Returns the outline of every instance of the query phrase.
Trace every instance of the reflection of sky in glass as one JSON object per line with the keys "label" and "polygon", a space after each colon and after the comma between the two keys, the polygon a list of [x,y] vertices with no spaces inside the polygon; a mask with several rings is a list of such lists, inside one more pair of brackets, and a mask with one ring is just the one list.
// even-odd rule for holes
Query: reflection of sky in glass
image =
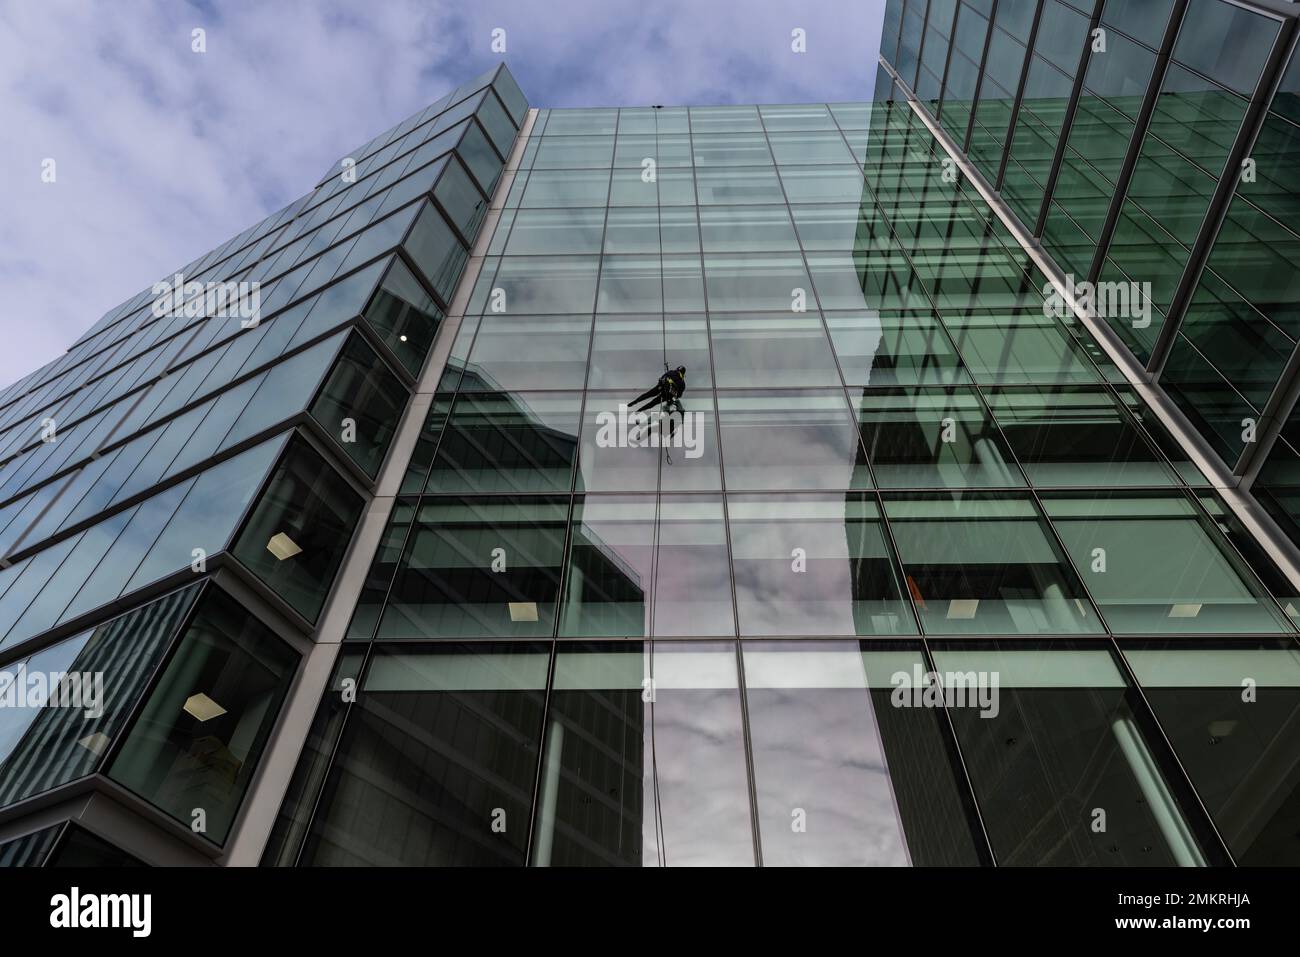
{"label": "reflection of sky in glass", "polygon": [[[658,852],[667,866],[691,866],[750,865],[753,859],[738,693],[734,688],[709,690],[658,691],[653,709],[646,708],[645,750],[656,757],[662,841],[658,840],[650,813],[644,827],[645,841],[644,864],[656,863]],[[654,775],[647,775],[643,783],[643,805],[648,811],[654,808]],[[653,712],[653,729],[649,719]]]}
{"label": "reflection of sky in glass", "polygon": [[[765,865],[909,865],[909,861],[870,702],[866,690],[839,688],[750,688],[747,692]],[[794,830],[796,808],[806,813],[806,832]]]}
{"label": "reflection of sky in glass", "polygon": [[864,471],[855,469],[859,456],[857,432],[848,416],[842,391],[793,395],[729,395],[719,400],[726,483],[729,490],[792,488],[847,488],[866,479]]}

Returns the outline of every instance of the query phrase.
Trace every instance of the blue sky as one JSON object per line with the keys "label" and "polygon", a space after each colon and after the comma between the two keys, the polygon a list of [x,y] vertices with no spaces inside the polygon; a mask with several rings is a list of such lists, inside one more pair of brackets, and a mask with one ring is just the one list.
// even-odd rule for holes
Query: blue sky
{"label": "blue sky", "polygon": [[[0,0],[0,280],[5,348],[0,350],[0,384],[5,384],[55,358],[105,311],[304,193],[338,157],[504,58],[533,106],[675,105],[863,100],[871,97],[884,0],[773,2],[582,0],[507,2],[496,0],[201,0]],[[806,53],[792,52],[790,35],[797,27],[806,34]],[[505,54],[490,49],[495,28],[505,29]],[[195,28],[205,30],[206,53],[191,50]],[[54,159],[55,182],[41,181],[46,159]]]}

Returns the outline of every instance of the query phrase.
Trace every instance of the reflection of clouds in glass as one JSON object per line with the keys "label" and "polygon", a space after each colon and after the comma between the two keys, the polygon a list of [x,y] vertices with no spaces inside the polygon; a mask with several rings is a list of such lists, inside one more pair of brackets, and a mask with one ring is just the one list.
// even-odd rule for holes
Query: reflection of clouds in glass
{"label": "reflection of clouds in glass", "polygon": [[[655,587],[655,607],[654,632],[659,635],[731,635],[735,633],[731,602],[730,577],[725,543],[719,522],[717,543],[675,545],[668,541],[661,541]],[[673,535],[675,530],[668,528],[665,535]]]}
{"label": "reflection of clouds in glass", "polygon": [[576,313],[591,309],[595,300],[597,265],[595,257],[572,256],[568,257],[505,257],[495,279],[495,287],[504,290],[510,311],[517,314],[540,313]]}
{"label": "reflection of clouds in glass", "polygon": [[[778,865],[905,865],[909,862],[869,696],[864,691],[848,689],[749,689],[748,696],[764,863]],[[806,811],[806,833],[792,832],[792,812],[796,807]]]}
{"label": "reflection of clouds in glass", "polygon": [[[738,523],[732,515],[736,593],[742,634],[819,634],[850,635],[855,633],[853,579],[844,527],[827,523],[821,525]],[[794,573],[792,551],[801,547],[807,556],[806,572]]]}
{"label": "reflection of clouds in glass", "polygon": [[657,755],[658,789],[663,831],[662,852],[668,866],[751,865],[753,857],[738,694],[734,689],[666,692],[659,690],[653,710],[654,732],[652,749],[650,705],[645,708],[644,755],[644,864],[655,865],[659,846],[655,824],[654,774],[650,756]]}
{"label": "reflection of clouds in glass", "polygon": [[[596,438],[600,426],[595,413],[589,411],[585,418],[583,442],[579,462],[580,482],[579,491],[655,491],[658,479],[659,460],[663,455],[662,449],[647,446],[603,447],[597,443]],[[617,410],[617,400],[610,404]]]}
{"label": "reflection of clouds in glass", "polygon": [[801,488],[849,488],[858,456],[856,433],[846,415],[837,412],[806,416],[765,414],[760,421],[755,415],[723,416],[723,436],[727,484],[730,489]]}
{"label": "reflection of clouds in glass", "polygon": [[[647,318],[617,315],[598,315],[591,354],[589,388],[625,389],[630,382],[640,382],[648,370],[657,369],[662,360],[663,340],[665,331],[671,348],[670,365],[685,364],[688,370],[688,398],[698,398],[698,390],[710,385],[708,336],[703,319],[655,315]],[[656,219],[654,240],[658,243],[658,223]]]}

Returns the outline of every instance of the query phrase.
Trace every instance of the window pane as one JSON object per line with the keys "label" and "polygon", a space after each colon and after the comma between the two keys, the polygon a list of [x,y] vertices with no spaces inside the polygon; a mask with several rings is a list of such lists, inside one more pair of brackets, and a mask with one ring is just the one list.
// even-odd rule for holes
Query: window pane
{"label": "window pane", "polygon": [[494,283],[494,290],[499,289],[504,295],[504,312],[524,315],[585,312],[592,310],[599,261],[597,257],[507,257],[503,258]]}
{"label": "window pane", "polygon": [[[190,480],[149,499],[134,509],[127,525],[61,616],[64,621],[68,621],[116,598],[121,594],[127,582],[176,510],[195,480]],[[4,600],[0,602],[0,614],[6,608],[16,590],[25,586],[21,579],[5,593]],[[17,568],[25,568],[53,549],[48,549]],[[193,560],[192,553],[188,548],[185,553]],[[4,627],[4,618],[0,616],[0,627]],[[188,561],[178,567],[185,568]]]}
{"label": "window pane", "polygon": [[1097,493],[1090,495],[1045,497],[1044,505],[1089,590],[1098,603],[1110,629],[1118,633],[1252,633],[1290,631],[1273,602],[1221,535],[1187,498],[1177,493]]}
{"label": "window pane", "polygon": [[612,161],[614,136],[548,136],[542,138],[533,163],[533,169],[608,168]]}
{"label": "window pane", "polygon": [[1137,717],[1136,698],[1106,650],[1063,642],[1049,650],[1002,642],[976,647],[934,646],[934,662],[941,676],[997,679],[996,712],[969,707],[948,707],[979,802],[982,818],[999,865],[1008,866],[1202,866],[1213,862],[1194,828],[1193,799],[1175,785],[1174,773],[1157,733]]}
{"label": "window pane", "polygon": [[961,314],[941,310],[942,317],[967,366],[979,384],[997,384],[1098,382],[1099,376],[1079,346],[1056,320],[1032,309],[1021,312],[966,312]]}
{"label": "window pane", "polygon": [[657,636],[700,636],[735,635],[735,628],[726,535],[721,499],[709,496],[666,496],[661,497],[653,619],[653,634]]}
{"label": "window pane", "polygon": [[601,313],[634,313],[661,312],[664,308],[664,283],[659,255],[651,256],[605,256],[602,262],[596,310]]}
{"label": "window pane", "polygon": [[989,390],[985,394],[999,424],[1034,486],[1082,486],[1109,487],[1135,485],[1170,485],[1174,480],[1173,473],[1119,407],[1108,392],[1062,386],[1047,386],[1038,388]]}
{"label": "window pane", "polygon": [[[521,316],[488,313],[483,317],[469,357],[468,374],[460,386],[462,390],[516,391],[534,389],[573,389],[581,387],[586,373],[586,361],[592,321],[590,316]],[[527,349],[520,348],[526,341]]]}
{"label": "window pane", "polygon": [[401,261],[395,260],[381,287],[365,314],[366,320],[411,374],[418,374],[443,317],[433,300]]}
{"label": "window pane", "polygon": [[1101,626],[1076,577],[1029,498],[1009,497],[966,492],[952,495],[892,496],[885,499],[885,509],[902,562],[906,584],[927,634],[1051,634],[1101,631]]}
{"label": "window pane", "polygon": [[1244,8],[1233,5],[1195,0],[1175,43],[1173,57],[1247,96],[1253,92],[1280,26],[1278,21]]}
{"label": "window pane", "polygon": [[763,133],[742,134],[732,133],[723,134],[696,133],[691,140],[696,167],[714,167],[763,166],[772,164],[772,156]]}
{"label": "window pane", "polygon": [[604,213],[600,208],[575,208],[571,209],[523,209],[516,215],[505,250],[508,255],[523,255],[593,253],[600,253]]}
{"label": "window pane", "polygon": [[798,249],[798,242],[788,211],[783,207],[753,206],[719,206],[702,208],[700,212],[700,225],[703,247],[706,252],[734,252],[751,250],[761,252]]}
{"label": "window pane", "polygon": [[788,203],[832,203],[869,202],[871,197],[859,168],[851,165],[827,165],[802,167],[780,166],[780,177]]}
{"label": "window pane", "polygon": [[1150,641],[1123,645],[1124,654],[1180,760],[1240,866],[1293,866],[1300,861],[1293,825],[1300,800],[1300,740],[1290,731],[1300,700],[1300,654],[1291,642],[1246,643]]}
{"label": "window pane", "polygon": [[766,311],[780,311],[788,313],[813,306],[810,280],[799,255],[705,255],[704,265],[709,310]]}
{"label": "window pane", "polygon": [[363,499],[314,451],[299,438],[291,445],[279,463],[231,551],[233,555],[269,587],[309,621],[315,621],[332,586],[333,582],[363,509]]}
{"label": "window pane", "polygon": [[345,452],[372,478],[377,475],[409,397],[405,387],[357,334],[349,339],[342,355],[327,379],[311,410],[313,416],[341,445]]}
{"label": "window pane", "polygon": [[488,202],[478,190],[459,164],[449,163],[434,190],[434,195],[452,218],[452,222],[459,228],[463,236],[471,240],[475,237],[488,208]]}
{"label": "window pane", "polygon": [[827,132],[802,132],[770,133],[771,147],[777,163],[782,165],[799,164],[850,164],[854,159],[839,132]]}
{"label": "window pane", "polygon": [[[540,741],[548,658],[547,650],[533,645],[452,646],[378,650],[350,716],[301,859],[303,865],[523,866]],[[505,832],[492,829],[502,810],[505,814]]]}
{"label": "window pane", "polygon": [[851,387],[955,384],[969,381],[969,377],[962,367],[961,360],[943,328],[929,312],[881,312],[873,310],[862,313],[827,312],[825,316],[830,335],[846,384]]}
{"label": "window pane", "polygon": [[938,487],[1023,486],[1025,482],[1006,443],[975,389],[954,388],[945,390],[866,390],[856,399],[862,439],[878,485],[882,487]]}
{"label": "window pane", "polygon": [[780,204],[786,200],[774,167],[738,167],[734,168],[712,168],[700,169],[695,176],[699,205]]}
{"label": "window pane", "polygon": [[650,634],[650,595],[654,564],[657,501],[650,496],[590,496],[574,504],[559,635],[565,636],[640,637]]}
{"label": "window pane", "polygon": [[720,489],[719,446],[712,399],[707,390],[702,396],[689,393],[680,410],[664,416],[661,406],[642,412],[627,408],[632,399],[627,394],[589,393],[584,419],[578,490],[584,491],[614,491],[653,490],[659,482],[664,491],[699,491]]}
{"label": "window pane", "polygon": [[[57,672],[88,676],[80,686],[82,707],[6,707],[0,710],[0,807],[84,776],[96,769],[115,738],[199,589],[192,585],[82,634],[74,636],[9,665],[0,674],[0,685],[9,683],[3,672],[16,676]],[[103,684],[96,686],[94,675],[100,675]],[[71,696],[77,688],[75,684],[68,689]]]}
{"label": "window pane", "polygon": [[640,253],[658,254],[662,251],[660,228],[660,210],[652,207],[648,208],[634,207],[625,208],[609,207],[604,240],[604,252],[617,254]]}
{"label": "window pane", "polygon": [[379,626],[379,638],[415,638],[473,636],[496,637],[548,637],[552,632],[559,587],[568,510],[567,501],[550,498],[518,499],[427,499],[419,508],[416,522],[395,577],[390,598]]}
{"label": "window pane", "polygon": [[844,252],[859,250],[872,225],[878,225],[884,238],[888,239],[888,228],[881,223],[875,207],[855,203],[850,205],[792,206],[791,211],[803,248],[810,250],[828,250]]}
{"label": "window pane", "polygon": [[741,635],[846,635],[915,634],[915,622],[901,592],[899,580],[875,502],[859,496],[815,496],[779,497],[751,495],[727,498]]}
{"label": "window pane", "polygon": [[404,246],[427,281],[444,303],[449,303],[468,256],[468,251],[461,242],[436,208],[429,203],[418,217]]}
{"label": "window pane", "polygon": [[527,184],[521,203],[522,208],[604,206],[609,193],[610,177],[608,170],[536,170],[529,174]]}
{"label": "window pane", "polygon": [[690,126],[692,134],[724,133],[731,132],[759,132],[763,129],[756,106],[715,106],[713,107],[689,107]]}
{"label": "window pane", "polygon": [[754,863],[741,713],[734,647],[727,644],[636,643],[621,645],[566,645],[557,653],[553,688],[550,698],[532,857],[533,866],[742,866]]}
{"label": "window pane", "polygon": [[719,412],[728,490],[805,489],[842,489],[871,487],[870,476],[857,439],[857,431],[848,412],[843,392],[837,390],[776,393],[738,392],[719,395]]}
{"label": "window pane", "polygon": [[630,134],[620,131],[614,154],[614,166],[625,168],[649,169],[644,160],[652,159],[658,167],[680,167],[693,165],[689,136],[649,135]]}
{"label": "window pane", "polygon": [[253,777],[297,666],[298,656],[236,602],[215,588],[208,590],[171,659],[148,694],[145,705],[109,769],[108,775],[188,826],[197,821],[195,811],[203,811],[204,835],[223,845],[249,783]]}
{"label": "window pane", "polygon": [[571,485],[573,464],[577,449],[577,431],[581,396],[569,393],[473,393],[463,390],[456,400],[430,472],[427,489],[431,492],[530,492],[567,491]]}
{"label": "window pane", "polygon": [[234,532],[236,523],[241,519],[284,444],[282,437],[261,444],[199,475],[157,538],[149,547],[126,589],[142,587],[170,572],[185,568],[196,560],[195,549],[199,549],[199,556],[215,555],[225,548]]}
{"label": "window pane", "polygon": [[146,866],[143,862],[80,827],[69,823],[59,844],[46,863],[45,867],[70,868],[129,868]]}
{"label": "window pane", "polygon": [[607,108],[592,108],[590,109],[571,109],[550,111],[544,131],[548,137],[554,136],[614,134],[619,110]]}
{"label": "window pane", "polygon": [[804,386],[839,386],[840,380],[834,356],[827,341],[820,314],[813,312],[736,317],[718,316],[709,319],[718,387],[741,387],[762,384],[769,387]]}
{"label": "window pane", "polygon": [[1106,0],[1102,13],[1103,20],[1118,27],[1137,39],[1154,48],[1159,48],[1174,0]]}
{"label": "window pane", "polygon": [[[708,329],[703,315],[636,316],[630,315],[597,315],[595,322],[588,387],[594,389],[627,389],[630,382],[643,389],[654,383],[644,380],[662,366],[664,350],[670,347],[669,364],[674,367],[684,365],[688,371],[690,393],[712,385]],[[626,393],[623,398],[629,401],[633,396]]]}
{"label": "window pane", "polygon": [[935,708],[899,708],[891,703],[893,674],[920,672],[922,658],[916,647],[906,644],[810,643],[744,642],[744,669],[764,863],[771,866],[847,866],[970,865],[979,863],[971,822]]}

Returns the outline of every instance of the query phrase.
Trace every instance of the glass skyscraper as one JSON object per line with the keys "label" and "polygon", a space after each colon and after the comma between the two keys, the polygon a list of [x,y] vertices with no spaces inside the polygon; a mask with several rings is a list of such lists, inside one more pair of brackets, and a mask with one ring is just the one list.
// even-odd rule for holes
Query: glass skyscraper
{"label": "glass skyscraper", "polygon": [[[10,864],[457,865],[1252,865],[1300,863],[1300,591],[1287,482],[1294,365],[1286,303],[1288,67],[1296,22],[1267,3],[889,2],[874,100],[860,103],[534,110],[502,66],[341,158],[305,197],[181,271],[186,280],[261,283],[260,318],[155,313],[152,289],[107,314],[60,360],[0,393],[0,670],[103,674],[98,706],[0,709],[0,860]],[[686,367],[679,415],[637,414],[632,401],[675,367]],[[1095,308],[1134,288],[1125,313]]]}

